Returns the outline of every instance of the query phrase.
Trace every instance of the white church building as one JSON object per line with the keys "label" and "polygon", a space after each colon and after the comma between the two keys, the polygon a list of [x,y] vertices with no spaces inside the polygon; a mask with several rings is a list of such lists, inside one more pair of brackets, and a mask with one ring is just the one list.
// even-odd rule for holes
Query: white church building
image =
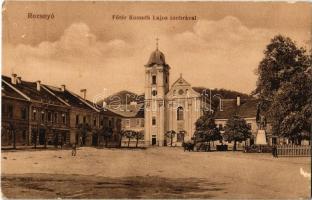
{"label": "white church building", "polygon": [[[199,91],[194,89],[181,75],[172,85],[169,85],[170,75],[170,67],[165,59],[165,55],[159,50],[157,45],[156,50],[151,53],[147,63],[144,67],[145,71],[145,82],[144,95],[140,95],[141,100],[132,104],[120,106],[112,111],[121,116],[121,130],[131,130],[144,132],[144,140],[139,141],[140,145],[149,146],[153,145],[158,146],[170,146],[172,141],[173,146],[181,146],[184,141],[189,141],[193,137],[195,130],[195,123],[199,117],[203,115],[205,111],[209,111],[211,108],[209,97]],[[222,130],[226,122],[232,115],[237,114],[244,118],[251,128],[253,134],[255,136],[258,128],[256,118],[257,100],[241,100],[238,96],[237,99],[220,99],[220,104],[222,107],[215,110],[215,118],[217,126]],[[171,142],[171,136],[169,132],[174,132]]]}
{"label": "white church building", "polygon": [[162,146],[169,143],[165,133],[171,131],[175,132],[174,138],[175,145],[181,145],[183,141],[190,140],[194,133],[196,120],[203,114],[203,109],[206,108],[206,103],[200,94],[193,90],[192,87],[181,75],[170,87],[169,83],[170,75],[170,66],[166,62],[164,54],[156,48],[151,54],[147,64],[145,66],[145,98],[144,102],[145,106],[144,119],[144,131],[145,135],[144,140],[146,145],[155,145]]}

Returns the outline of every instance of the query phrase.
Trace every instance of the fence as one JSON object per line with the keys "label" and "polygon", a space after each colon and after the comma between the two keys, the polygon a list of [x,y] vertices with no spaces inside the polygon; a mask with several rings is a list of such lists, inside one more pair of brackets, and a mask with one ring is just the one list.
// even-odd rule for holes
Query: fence
{"label": "fence", "polygon": [[300,157],[311,156],[311,146],[309,145],[279,145],[281,146],[277,146],[277,155],[280,157]]}

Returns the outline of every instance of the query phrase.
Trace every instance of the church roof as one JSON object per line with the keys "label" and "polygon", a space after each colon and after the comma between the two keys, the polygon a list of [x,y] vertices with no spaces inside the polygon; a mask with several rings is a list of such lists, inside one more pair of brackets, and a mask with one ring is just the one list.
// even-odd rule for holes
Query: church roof
{"label": "church roof", "polygon": [[161,65],[167,66],[165,59],[165,55],[160,51],[157,49],[156,50],[152,52],[149,59],[147,64],[145,65],[150,67],[156,64],[159,65]]}

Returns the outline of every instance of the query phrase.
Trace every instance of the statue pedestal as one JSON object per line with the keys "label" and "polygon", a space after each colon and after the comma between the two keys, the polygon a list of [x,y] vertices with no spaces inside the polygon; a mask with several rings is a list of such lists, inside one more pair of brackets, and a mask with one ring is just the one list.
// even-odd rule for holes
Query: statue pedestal
{"label": "statue pedestal", "polygon": [[255,145],[256,144],[257,145],[267,145],[266,139],[266,135],[265,130],[258,130],[256,137]]}

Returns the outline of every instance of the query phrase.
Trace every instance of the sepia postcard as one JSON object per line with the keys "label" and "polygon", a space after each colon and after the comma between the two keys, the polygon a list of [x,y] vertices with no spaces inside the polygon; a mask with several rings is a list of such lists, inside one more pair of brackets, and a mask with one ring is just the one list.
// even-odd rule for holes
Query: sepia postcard
{"label": "sepia postcard", "polygon": [[4,1],[2,5],[1,147],[1,198],[6,199],[214,199],[311,199],[312,91],[312,8],[309,2],[272,2],[152,1],[45,1]]}

